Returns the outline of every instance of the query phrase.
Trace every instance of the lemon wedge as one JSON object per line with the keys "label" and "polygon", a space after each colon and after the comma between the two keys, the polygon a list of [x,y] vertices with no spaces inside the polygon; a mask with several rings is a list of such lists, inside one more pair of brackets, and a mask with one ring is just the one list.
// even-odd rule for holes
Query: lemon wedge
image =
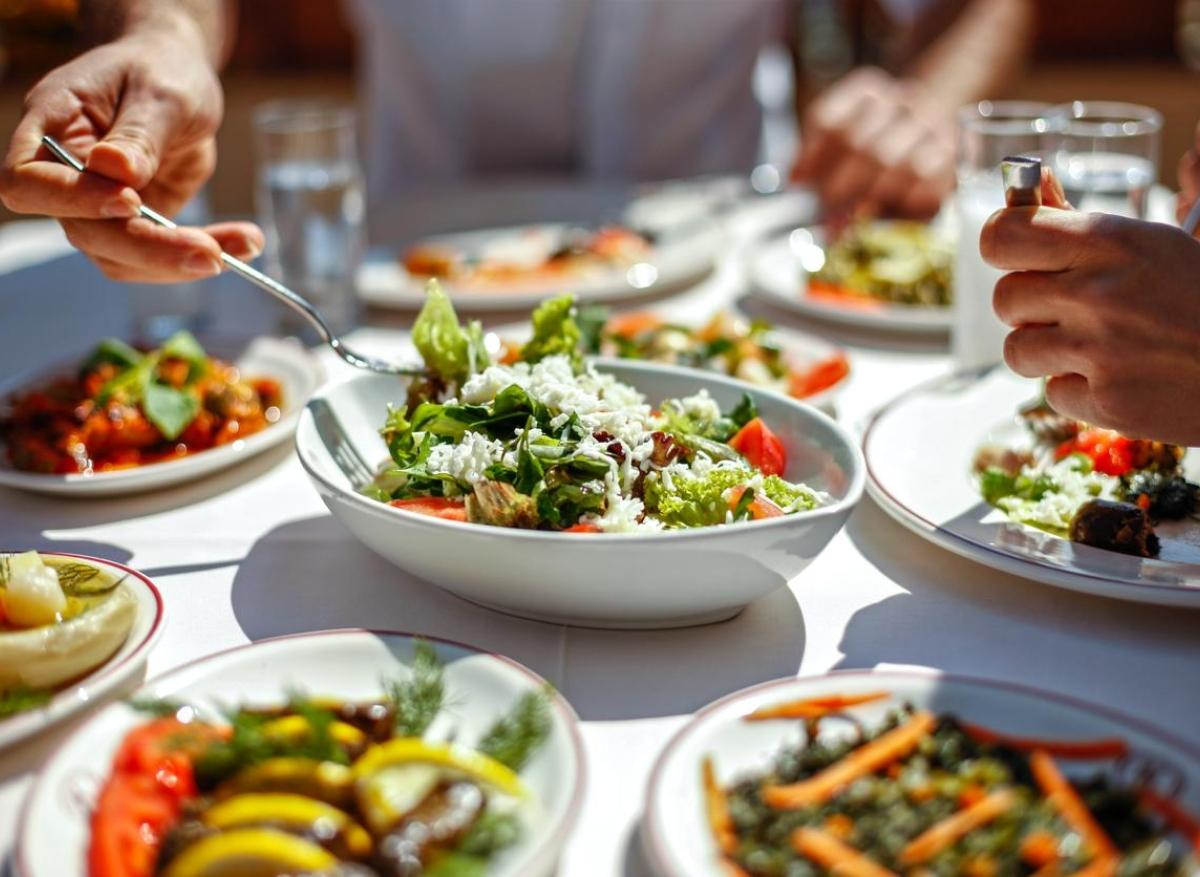
{"label": "lemon wedge", "polygon": [[266,829],[242,829],[206,837],[189,846],[169,864],[163,877],[276,877],[281,874],[320,872],[337,867],[338,859],[320,846],[302,838],[282,832]]}
{"label": "lemon wedge", "polygon": [[204,811],[202,818],[205,823],[217,829],[226,830],[271,824],[297,830],[317,837],[340,836],[349,854],[355,858],[363,858],[371,852],[371,840],[365,829],[339,809],[329,804],[299,794],[240,794],[220,802]]}
{"label": "lemon wedge", "polygon": [[516,797],[524,797],[528,793],[516,773],[503,764],[471,748],[456,744],[436,743],[410,737],[397,738],[372,747],[354,763],[352,769],[355,780],[362,780],[386,768],[413,763],[429,764],[457,771],[479,782],[489,785],[506,794]]}

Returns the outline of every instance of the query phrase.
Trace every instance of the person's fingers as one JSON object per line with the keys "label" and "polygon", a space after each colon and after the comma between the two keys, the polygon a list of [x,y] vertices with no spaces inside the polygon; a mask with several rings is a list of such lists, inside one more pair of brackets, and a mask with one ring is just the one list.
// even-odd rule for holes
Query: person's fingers
{"label": "person's fingers", "polygon": [[1017,374],[1031,378],[1064,374],[1088,374],[1091,361],[1087,344],[1060,326],[1037,325],[1020,327],[1007,334],[1004,345],[1004,358],[1009,367]]}
{"label": "person's fingers", "polygon": [[1083,303],[1070,273],[1059,272],[1019,271],[1006,274],[997,281],[993,294],[993,309],[999,319],[1008,326],[1053,325],[1070,316]]}
{"label": "person's fingers", "polygon": [[1121,257],[1124,226],[1120,217],[1044,208],[1015,207],[998,210],[985,222],[980,238],[980,252],[986,262],[1002,270],[1062,271],[1078,266],[1087,260]]}
{"label": "person's fingers", "polygon": [[941,185],[936,185],[931,181],[917,179],[901,201],[893,207],[891,212],[898,217],[917,220],[930,220],[939,213],[945,193]]}
{"label": "person's fingers", "polygon": [[155,177],[169,144],[182,139],[190,123],[182,98],[166,89],[134,82],[128,85],[120,100],[116,115],[103,138],[93,147],[86,160],[87,169],[141,190]]}
{"label": "person's fingers", "polygon": [[856,119],[864,115],[873,98],[869,85],[860,86],[857,80],[847,83],[839,83],[820,96],[805,117],[801,132],[801,153],[795,168],[796,177],[801,181],[818,182],[829,173],[849,145],[849,134]]}
{"label": "person's fingers", "polygon": [[853,152],[843,156],[819,187],[823,206],[827,210],[834,212],[852,212],[870,188],[879,171],[879,165],[868,155],[858,152]]}
{"label": "person's fingers", "polygon": [[1041,194],[1043,206],[1059,209],[1074,209],[1068,201],[1060,181],[1051,168],[1043,167],[1041,173]]}
{"label": "person's fingers", "polygon": [[264,233],[255,225],[247,222],[226,222],[205,226],[203,231],[217,241],[222,250],[242,260],[252,260],[262,253],[265,243]]}
{"label": "person's fingers", "polygon": [[1046,384],[1045,393],[1047,401],[1054,410],[1065,416],[1089,423],[1100,423],[1104,422],[1092,396],[1087,379],[1079,374],[1067,374],[1050,377]]}
{"label": "person's fingers", "polygon": [[213,237],[196,228],[166,229],[140,218],[130,220],[64,220],[62,224],[71,243],[94,259],[100,259],[134,267],[144,276],[158,281],[169,280],[177,281],[215,275],[221,271],[220,248]]}
{"label": "person's fingers", "polygon": [[145,202],[166,215],[174,215],[190,201],[210,177],[216,165],[216,146],[213,138],[207,138],[182,150],[173,148],[160,167],[154,179],[140,193]]}

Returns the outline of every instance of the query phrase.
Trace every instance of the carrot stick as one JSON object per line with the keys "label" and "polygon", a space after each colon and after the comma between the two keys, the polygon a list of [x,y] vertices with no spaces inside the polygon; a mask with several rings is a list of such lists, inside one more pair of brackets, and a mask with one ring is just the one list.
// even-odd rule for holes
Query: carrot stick
{"label": "carrot stick", "polygon": [[792,834],[790,839],[793,849],[801,855],[815,862],[826,870],[841,877],[898,877],[895,873],[876,863],[867,856],[829,834],[818,829],[808,828],[798,828]]}
{"label": "carrot stick", "polygon": [[749,722],[777,719],[810,719],[821,718],[830,714],[840,712],[849,707],[880,700],[890,696],[889,692],[875,692],[861,695],[835,695],[787,702],[761,707],[743,718]]}
{"label": "carrot stick", "polygon": [[1030,766],[1034,777],[1042,791],[1064,819],[1083,839],[1097,859],[1119,859],[1120,852],[1098,823],[1071,783],[1061,772],[1050,754],[1044,750],[1034,750],[1030,757]]}
{"label": "carrot stick", "polygon": [[1052,833],[1046,830],[1036,830],[1025,836],[1020,843],[1019,851],[1022,859],[1030,867],[1039,869],[1039,873],[1052,865],[1056,867],[1059,857],[1059,841]]}
{"label": "carrot stick", "polygon": [[920,711],[913,714],[907,722],[847,754],[844,758],[811,777],[789,785],[764,787],[761,794],[765,803],[776,810],[798,809],[822,803],[837,794],[840,790],[860,777],[868,775],[909,754],[936,725],[936,717],[928,711]]}
{"label": "carrot stick", "polygon": [[1176,801],[1148,788],[1141,788],[1138,793],[1142,804],[1159,814],[1172,830],[1187,838],[1196,853],[1200,856],[1200,821],[1185,809]]}
{"label": "carrot stick", "polygon": [[992,821],[1010,809],[1016,802],[1016,793],[1011,789],[1006,788],[991,793],[933,825],[908,844],[900,853],[899,862],[903,865],[914,865],[927,861],[951,846],[968,833]]}
{"label": "carrot stick", "polygon": [[1021,751],[1043,750],[1056,757],[1068,760],[1094,760],[1119,758],[1127,754],[1129,749],[1127,742],[1118,738],[1106,738],[1086,741],[1054,740],[1021,737],[1005,734],[982,726],[964,722],[959,722],[962,729],[977,742],[985,744],[997,744]]}
{"label": "carrot stick", "polygon": [[713,763],[711,757],[706,757],[702,764],[702,773],[706,810],[710,828],[721,852],[726,855],[734,854],[738,846],[737,836],[729,810],[727,797],[717,782]]}

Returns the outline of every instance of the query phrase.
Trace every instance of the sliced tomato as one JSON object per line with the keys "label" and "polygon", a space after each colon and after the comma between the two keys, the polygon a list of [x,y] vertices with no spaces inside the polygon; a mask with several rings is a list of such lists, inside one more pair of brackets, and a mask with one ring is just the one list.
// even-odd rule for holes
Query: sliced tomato
{"label": "sliced tomato", "polygon": [[840,353],[819,362],[807,369],[791,372],[789,379],[789,394],[795,398],[807,398],[836,385],[849,374],[849,363],[845,354]]}
{"label": "sliced tomato", "polygon": [[659,328],[665,322],[658,316],[646,310],[612,316],[605,328],[608,334],[624,338],[631,339],[645,332]]}
{"label": "sliced tomato", "polygon": [[[760,493],[757,493],[749,504],[748,509],[751,519],[759,520],[783,516],[785,511],[768,498]],[[736,509],[747,487],[741,486],[732,489],[729,501],[730,509]]]}
{"label": "sliced tomato", "polygon": [[173,718],[160,718],[141,725],[128,734],[118,750],[113,763],[113,773],[149,776],[178,797],[188,797],[196,794],[192,765],[193,759],[214,741],[223,737],[226,732],[202,723],[182,723]]}
{"label": "sliced tomato", "polygon": [[578,523],[570,527],[566,528],[561,532],[572,533],[598,533],[602,532],[600,528],[594,524],[588,523]]}
{"label": "sliced tomato", "polygon": [[412,498],[394,500],[390,503],[393,507],[414,513],[446,520],[467,521],[465,503],[460,499],[440,497],[416,497]]}
{"label": "sliced tomato", "polygon": [[154,873],[162,837],[180,816],[181,800],[174,792],[164,787],[152,775],[116,772],[109,779],[100,793],[91,821],[91,835],[88,852],[88,877],[148,877]]}
{"label": "sliced tomato", "polygon": [[1061,444],[1056,451],[1056,457],[1060,460],[1074,453],[1082,454],[1090,460],[1095,471],[1112,476],[1122,476],[1133,469],[1133,441],[1112,430],[1098,429],[1089,429],[1081,432],[1073,438]]}
{"label": "sliced tomato", "polygon": [[780,440],[765,424],[759,417],[750,421],[729,441],[729,445],[744,457],[753,466],[766,475],[782,475],[786,468],[787,460],[786,450]]}

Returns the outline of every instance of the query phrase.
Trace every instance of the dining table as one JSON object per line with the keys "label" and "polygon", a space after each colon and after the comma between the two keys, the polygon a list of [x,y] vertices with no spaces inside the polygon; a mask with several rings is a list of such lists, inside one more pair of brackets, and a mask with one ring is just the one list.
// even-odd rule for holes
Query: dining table
{"label": "dining table", "polygon": [[[332,628],[388,629],[450,639],[511,657],[545,677],[565,696],[579,716],[587,762],[583,805],[558,866],[561,877],[652,876],[639,827],[651,768],[669,741],[704,704],[761,681],[854,668],[910,668],[1018,683],[1100,704],[1200,743],[1200,612],[1086,595],[1005,574],[939,549],[892,519],[865,495],[840,533],[801,574],[723,623],[669,630],[610,630],[556,625],[509,616],[464,601],[398,569],[364,547],[331,515],[305,475],[289,442],[201,481],[132,496],[75,499],[0,489],[0,550],[70,551],[107,558],[135,567],[156,582],[165,602],[164,632],[148,659],[147,678],[228,648],[271,637]],[[130,288],[105,279],[47,220],[0,225],[0,376],[77,356],[102,336],[130,333]],[[835,405],[838,419],[859,436],[872,413],[898,393],[953,369],[946,336],[896,336],[808,321],[768,308],[747,284],[745,249],[770,223],[750,207],[722,213],[725,243],[711,273],[693,286],[645,304],[672,318],[700,320],[718,308],[736,308],[838,342],[849,354],[852,372]],[[13,856],[19,814],[40,767],[85,719],[85,713],[0,753],[0,861],[17,877]],[[208,333],[272,332],[278,307],[233,276],[205,282]],[[411,315],[369,311],[349,341],[372,355],[395,355],[408,349]],[[329,380],[342,379],[350,369],[327,351],[316,350]],[[546,566],[543,575],[569,583],[573,570]],[[54,832],[54,825],[30,825],[29,830]]]}

